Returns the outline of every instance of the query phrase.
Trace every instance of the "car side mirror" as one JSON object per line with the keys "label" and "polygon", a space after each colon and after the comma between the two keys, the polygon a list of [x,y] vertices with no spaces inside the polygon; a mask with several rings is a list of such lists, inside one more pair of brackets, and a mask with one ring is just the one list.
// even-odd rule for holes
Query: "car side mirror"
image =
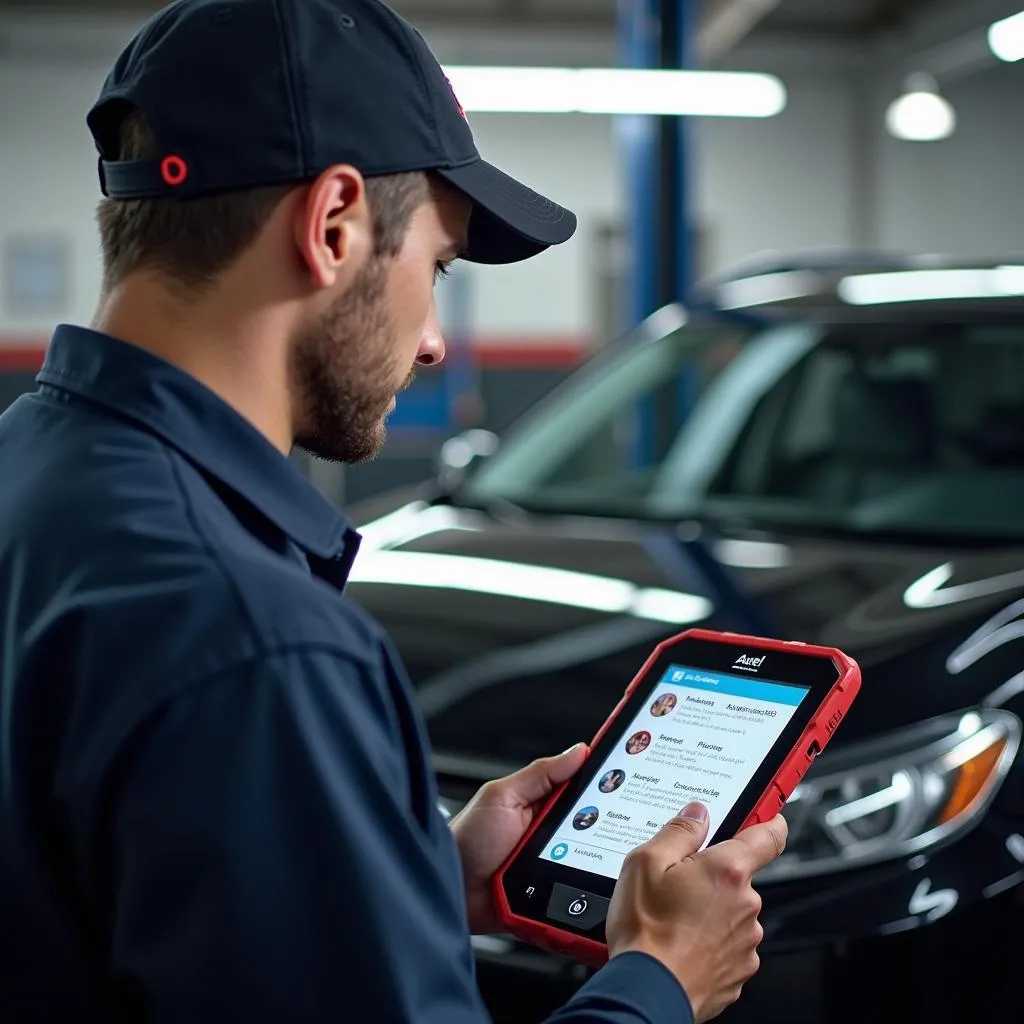
{"label": "car side mirror", "polygon": [[439,450],[437,475],[440,483],[446,488],[452,488],[464,479],[473,463],[493,455],[499,444],[499,438],[495,433],[483,429],[475,428],[463,432],[445,441]]}

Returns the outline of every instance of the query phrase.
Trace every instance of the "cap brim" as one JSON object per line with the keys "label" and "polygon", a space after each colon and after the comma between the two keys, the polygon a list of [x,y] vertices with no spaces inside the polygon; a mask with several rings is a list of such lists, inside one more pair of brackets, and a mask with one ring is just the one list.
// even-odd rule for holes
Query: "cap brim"
{"label": "cap brim", "polygon": [[576,229],[577,219],[573,213],[532,190],[487,162],[480,160],[454,168],[436,169],[437,173],[473,200],[474,208],[470,218],[467,250],[463,257],[467,261],[488,264],[503,264],[521,261],[536,255],[553,245],[561,244],[571,238]]}

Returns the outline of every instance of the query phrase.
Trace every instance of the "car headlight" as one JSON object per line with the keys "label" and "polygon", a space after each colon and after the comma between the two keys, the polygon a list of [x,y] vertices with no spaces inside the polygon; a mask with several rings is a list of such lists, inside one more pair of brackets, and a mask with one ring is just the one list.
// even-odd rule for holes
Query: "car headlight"
{"label": "car headlight", "polygon": [[919,853],[959,836],[976,823],[997,792],[1018,751],[1022,724],[1016,716],[1003,710],[979,710],[927,721],[883,738],[836,749],[817,762],[791,796],[784,812],[790,830],[785,854],[758,875],[761,881],[777,881],[835,872]]}

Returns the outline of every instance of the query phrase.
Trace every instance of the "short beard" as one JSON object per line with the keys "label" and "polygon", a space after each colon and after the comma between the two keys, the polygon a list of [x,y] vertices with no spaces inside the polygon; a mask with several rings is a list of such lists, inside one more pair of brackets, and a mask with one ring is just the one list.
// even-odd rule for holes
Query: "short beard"
{"label": "short beard", "polygon": [[[383,301],[387,276],[384,259],[373,258],[359,273],[349,289],[316,322],[306,325],[293,340],[290,370],[297,411],[296,447],[329,462],[356,463],[368,461],[378,454],[386,438],[385,421],[391,399],[396,391],[399,370],[395,363],[396,329]],[[411,383],[411,373],[403,386]]]}

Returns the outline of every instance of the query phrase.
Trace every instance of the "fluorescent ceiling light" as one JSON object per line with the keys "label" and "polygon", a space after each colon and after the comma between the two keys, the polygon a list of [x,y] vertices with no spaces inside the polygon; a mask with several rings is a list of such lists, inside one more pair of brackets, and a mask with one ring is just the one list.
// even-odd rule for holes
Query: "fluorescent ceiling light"
{"label": "fluorescent ceiling light", "polygon": [[642,588],[625,580],[544,566],[508,562],[503,560],[434,553],[378,550],[359,554],[349,578],[353,582],[458,590],[558,605],[613,614],[622,614],[677,625],[701,621],[713,610],[710,602],[701,596],[657,588]]}
{"label": "fluorescent ceiling light", "polygon": [[465,111],[485,112],[638,114],[719,117],[764,118],[775,116],[785,108],[787,96],[782,82],[775,76],[759,73],[595,68],[448,66],[444,69]]}
{"label": "fluorescent ceiling light", "polygon": [[956,128],[956,114],[950,102],[939,94],[935,81],[928,75],[916,74],[908,77],[904,93],[891,103],[886,114],[886,125],[889,133],[896,138],[908,141],[938,141],[949,137]]}
{"label": "fluorescent ceiling light", "polygon": [[988,43],[991,50],[998,59],[1008,62],[1015,62],[1024,59],[1024,12],[1022,12],[994,23],[988,29]]}
{"label": "fluorescent ceiling light", "polygon": [[1008,266],[994,268],[954,270],[919,270],[853,275],[843,278],[837,288],[840,298],[847,303],[858,306],[933,300],[984,299],[1024,295],[1024,266]]}

